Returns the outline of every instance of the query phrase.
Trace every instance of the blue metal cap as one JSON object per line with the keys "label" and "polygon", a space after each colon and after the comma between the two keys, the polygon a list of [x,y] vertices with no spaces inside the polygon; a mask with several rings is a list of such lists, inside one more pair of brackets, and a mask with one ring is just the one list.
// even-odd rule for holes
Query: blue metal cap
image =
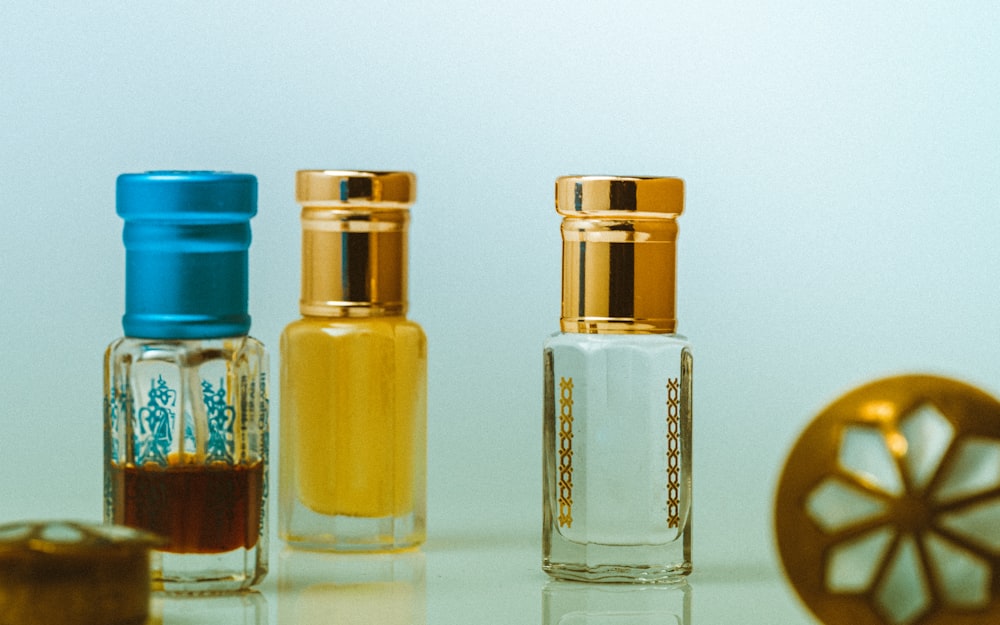
{"label": "blue metal cap", "polygon": [[116,211],[125,221],[123,239],[126,250],[126,303],[123,325],[125,336],[160,339],[204,339],[244,335],[249,332],[248,297],[248,249],[251,241],[250,218],[256,214],[257,182],[253,175],[204,171],[155,171],[139,174],[122,174],[117,178]]}

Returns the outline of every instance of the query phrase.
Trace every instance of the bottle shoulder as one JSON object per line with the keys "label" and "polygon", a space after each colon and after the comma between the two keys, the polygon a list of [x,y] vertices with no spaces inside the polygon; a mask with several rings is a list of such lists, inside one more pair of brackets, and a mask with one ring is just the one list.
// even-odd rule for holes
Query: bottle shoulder
{"label": "bottle shoulder", "polygon": [[204,339],[182,339],[174,340],[122,337],[111,342],[105,352],[105,360],[126,358],[134,361],[147,360],[159,360],[195,363],[208,359],[267,358],[267,350],[262,342],[250,336],[231,337]]}
{"label": "bottle shoulder", "polygon": [[303,317],[287,325],[282,332],[282,341],[315,340],[336,340],[343,337],[376,336],[405,340],[415,340],[422,343],[426,341],[424,330],[418,323],[400,315],[399,317],[361,317],[357,318],[337,317]]}
{"label": "bottle shoulder", "polygon": [[543,345],[547,349],[570,348],[578,348],[594,350],[624,348],[641,349],[645,348],[654,349],[668,347],[690,350],[692,345],[686,336],[678,334],[591,334],[556,332],[549,336]]}

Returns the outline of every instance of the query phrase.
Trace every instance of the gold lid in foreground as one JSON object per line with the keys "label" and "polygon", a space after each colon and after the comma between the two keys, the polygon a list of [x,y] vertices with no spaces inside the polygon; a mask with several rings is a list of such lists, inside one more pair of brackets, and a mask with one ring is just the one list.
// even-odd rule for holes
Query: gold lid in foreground
{"label": "gold lid in foreground", "polygon": [[146,622],[149,612],[150,582],[150,548],[162,542],[153,535],[126,527],[68,522],[35,522],[0,525],[0,621],[25,625],[94,625],[139,625]]}
{"label": "gold lid in foreground", "polygon": [[985,392],[958,381],[930,375],[905,375],[878,380],[853,389],[826,408],[807,426],[789,453],[778,486],[773,513],[778,546],[786,576],[804,603],[825,625],[975,625],[1000,622],[1000,522],[1000,402]]}
{"label": "gold lid in foreground", "polygon": [[416,196],[416,176],[409,172],[376,172],[329,170],[306,170],[297,172],[296,198],[302,206],[302,281],[300,312],[306,316],[335,317],[363,317],[404,315],[407,307],[407,234],[410,205]]}
{"label": "gold lid in foreground", "polygon": [[564,217],[561,228],[563,241],[561,330],[565,332],[584,333],[671,333],[676,330],[675,275],[677,224],[675,218],[683,212],[684,182],[676,178],[620,176],[568,176],[557,178],[555,192],[556,211]]}

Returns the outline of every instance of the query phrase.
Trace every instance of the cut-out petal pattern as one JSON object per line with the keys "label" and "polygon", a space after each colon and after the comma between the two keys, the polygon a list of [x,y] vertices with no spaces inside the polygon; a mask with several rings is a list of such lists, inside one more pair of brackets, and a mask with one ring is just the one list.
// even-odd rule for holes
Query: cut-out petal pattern
{"label": "cut-out petal pattern", "polygon": [[886,503],[878,498],[836,478],[828,478],[810,494],[806,503],[807,512],[820,528],[829,534],[866,520],[872,519],[885,513],[887,509]]}
{"label": "cut-out petal pattern", "polygon": [[995,499],[985,503],[961,509],[959,511],[942,514],[939,518],[940,525],[958,534],[970,542],[990,551],[995,555],[1000,555],[1000,499]]}
{"label": "cut-out petal pattern", "polygon": [[1000,460],[1000,402],[963,383],[932,376],[898,376],[857,388],[816,417],[789,457],[775,508],[784,515],[779,522],[779,546],[789,577],[805,601],[824,622],[852,625],[879,623],[886,625],[946,625],[952,623],[1000,623]]}
{"label": "cut-out petal pattern", "polygon": [[836,593],[849,593],[862,592],[871,587],[876,573],[896,533],[888,526],[883,526],[873,531],[869,532],[854,540],[841,542],[832,549],[826,571],[826,583],[829,590]]}
{"label": "cut-out petal pattern", "polygon": [[[941,504],[961,504],[961,499],[1000,488],[1000,441],[976,437],[961,442],[957,452],[942,466],[950,448],[957,443],[954,425],[931,404],[926,404],[904,417],[897,432],[887,432],[873,427],[849,426],[843,432],[838,461],[842,468],[872,490],[884,493],[884,498],[847,482],[843,478],[827,477],[808,495],[805,506],[808,517],[829,535],[886,515],[887,523],[861,536],[845,540],[831,548],[825,572],[826,589],[835,593],[863,593],[874,587],[874,598],[880,612],[892,625],[907,625],[919,619],[933,604],[930,579],[932,575],[945,605],[972,610],[988,604],[993,575],[989,561],[927,528],[922,539],[928,561],[923,562],[913,534],[903,533],[895,549],[889,551],[898,530],[891,522],[894,503],[908,492],[917,494],[934,482],[934,489],[924,499],[932,510]],[[1000,497],[935,516],[939,526],[992,553],[1000,556]],[[904,466],[910,481],[903,481],[895,458]],[[874,578],[887,558],[891,560],[879,580]]]}
{"label": "cut-out petal pattern", "polygon": [[844,469],[866,484],[895,496],[900,496],[904,493],[903,483],[896,463],[886,444],[885,436],[880,430],[870,427],[849,427],[844,430],[839,455],[839,462]]}
{"label": "cut-out petal pattern", "polygon": [[73,543],[80,542],[83,538],[83,532],[78,528],[66,523],[54,523],[45,527],[42,532],[41,537],[43,540],[60,543]]}
{"label": "cut-out petal pattern", "polygon": [[994,440],[982,438],[970,438],[962,442],[954,458],[942,470],[940,481],[934,491],[932,500],[938,503],[948,503],[995,488],[1000,487],[1000,443]]}
{"label": "cut-out petal pattern", "polygon": [[989,602],[992,575],[989,564],[965,550],[941,538],[934,533],[929,533],[925,536],[924,543],[932,570],[932,574],[943,591],[945,601],[952,606],[967,609],[984,608]]}
{"label": "cut-out petal pattern", "polygon": [[913,622],[927,610],[931,604],[929,587],[916,545],[911,536],[905,536],[901,540],[889,565],[876,590],[875,599],[882,613],[892,625],[906,625]]}
{"label": "cut-out petal pattern", "polygon": [[902,459],[907,469],[914,488],[923,490],[936,472],[955,435],[954,426],[931,404],[925,404],[906,416],[900,426],[900,431],[908,443]]}

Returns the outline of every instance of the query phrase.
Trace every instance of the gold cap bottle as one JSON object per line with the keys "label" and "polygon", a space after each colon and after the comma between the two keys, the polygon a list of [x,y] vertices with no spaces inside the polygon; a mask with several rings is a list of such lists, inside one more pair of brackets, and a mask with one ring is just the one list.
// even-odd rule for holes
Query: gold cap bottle
{"label": "gold cap bottle", "polygon": [[556,179],[556,209],[563,217],[561,231],[563,242],[561,332],[551,335],[544,344],[543,491],[542,569],[554,577],[579,581],[674,582],[691,572],[691,509],[692,354],[687,338],[675,333],[675,268],[676,218],[682,212],[684,183],[681,179],[607,176],[570,176]]}
{"label": "gold cap bottle", "polygon": [[407,318],[407,229],[416,186],[415,175],[405,172],[307,170],[298,172],[296,197],[302,207],[303,263],[300,308],[302,318],[286,326],[281,339],[281,451],[279,502],[279,534],[290,544],[311,549],[355,551],[398,550],[418,545],[425,539],[426,463],[426,338],[420,326]]}
{"label": "gold cap bottle", "polygon": [[297,173],[296,198],[302,208],[301,221],[303,231],[301,313],[308,316],[335,317],[391,316],[405,314],[407,305],[407,235],[409,208],[415,199],[416,177],[410,172],[377,172],[322,170],[304,170]]}
{"label": "gold cap bottle", "polygon": [[677,178],[659,177],[566,176],[557,179],[555,189],[556,211],[563,216],[562,231],[563,244],[561,329],[565,332],[584,333],[673,333],[676,327],[675,298],[676,217],[683,213],[684,181]]}

